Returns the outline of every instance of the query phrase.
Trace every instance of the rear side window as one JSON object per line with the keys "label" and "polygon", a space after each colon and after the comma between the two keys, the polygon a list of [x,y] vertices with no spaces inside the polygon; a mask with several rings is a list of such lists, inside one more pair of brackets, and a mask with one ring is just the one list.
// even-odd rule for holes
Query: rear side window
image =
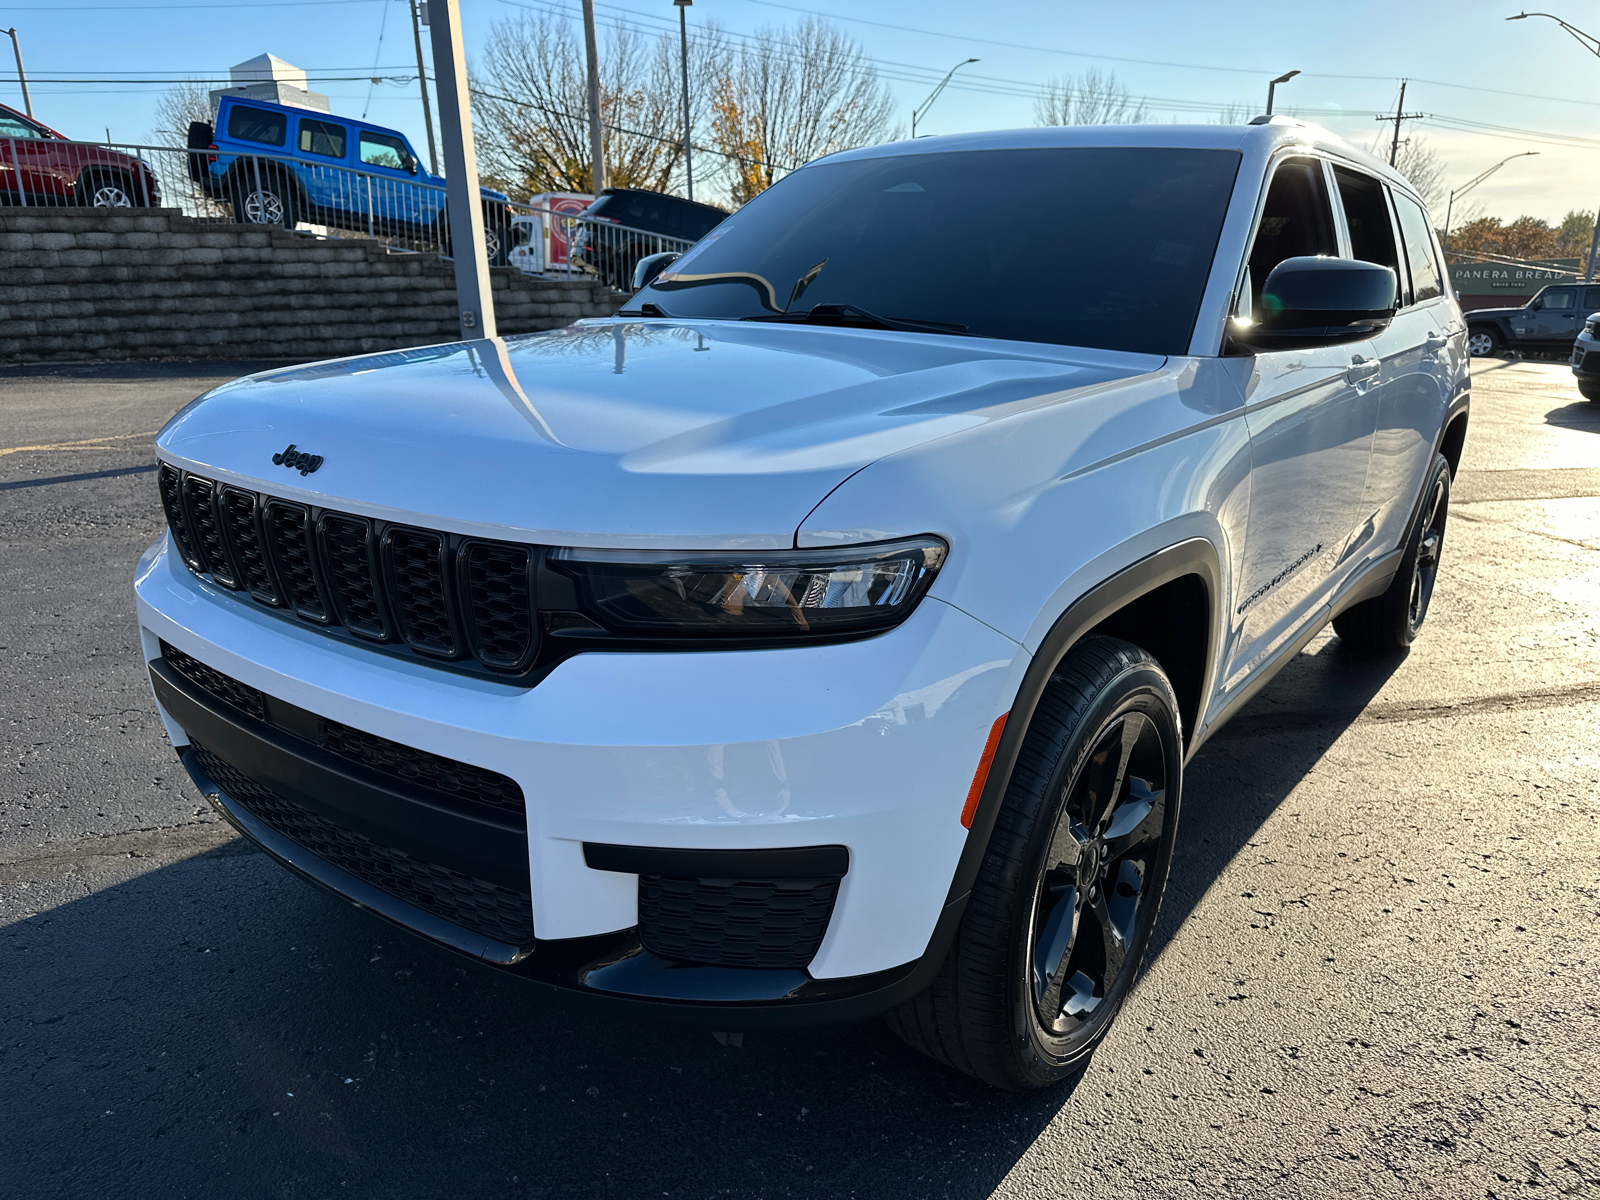
{"label": "rear side window", "polygon": [[1415,303],[1420,303],[1443,295],[1443,279],[1435,254],[1432,234],[1424,211],[1417,203],[1399,192],[1393,193],[1403,241],[1409,263]]}
{"label": "rear side window", "polygon": [[624,225],[651,231],[664,231],[667,226],[667,205],[659,196],[647,194],[615,194],[605,198],[604,205],[596,206],[596,210],[608,218]]}
{"label": "rear side window", "polygon": [[1254,303],[1259,306],[1262,289],[1272,269],[1286,259],[1299,256],[1338,255],[1337,241],[1320,161],[1313,159],[1288,160],[1279,166],[1272,179],[1249,261]]}
{"label": "rear side window", "polygon": [[1589,312],[1600,310],[1600,287],[1591,287],[1586,289],[1582,306]]}
{"label": "rear side window", "polygon": [[286,138],[286,114],[246,106],[234,105],[229,116],[227,134],[228,138],[276,146],[283,146]]}
{"label": "rear side window", "polygon": [[299,126],[299,148],[301,152],[326,157],[342,159],[345,155],[346,139],[346,128],[333,123],[303,118]]}
{"label": "rear side window", "polygon": [[400,138],[361,130],[359,137],[359,147],[360,161],[364,164],[400,170],[408,169],[410,154],[405,144]]}
{"label": "rear side window", "polygon": [[1377,179],[1340,167],[1335,167],[1335,175],[1351,241],[1352,256],[1356,259],[1389,267],[1394,273],[1398,286],[1404,275],[1384,187]]}

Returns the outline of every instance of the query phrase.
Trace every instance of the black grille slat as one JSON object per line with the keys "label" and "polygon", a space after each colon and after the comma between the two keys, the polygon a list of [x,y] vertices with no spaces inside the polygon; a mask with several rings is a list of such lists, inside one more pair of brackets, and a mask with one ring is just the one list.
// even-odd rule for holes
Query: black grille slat
{"label": "black grille slat", "polygon": [[457,658],[460,653],[460,639],[447,593],[447,551],[444,537],[433,532],[397,527],[386,532],[384,549],[392,607],[402,638],[418,652],[445,658]]}
{"label": "black grille slat", "polygon": [[224,487],[218,508],[223,535],[228,542],[240,577],[239,584],[261,603],[276,607],[281,603],[277,585],[273,577],[257,521],[258,498],[255,493],[233,487]]}
{"label": "black grille slat", "polygon": [[265,506],[263,525],[271,557],[284,591],[284,598],[297,615],[319,624],[329,624],[332,615],[319,579],[312,545],[310,511],[304,506],[274,499]]}
{"label": "black grille slat", "polygon": [[320,535],[331,591],[342,623],[353,633],[377,641],[389,640],[389,628],[379,590],[371,523],[364,518],[334,513],[323,513],[320,522]]}
{"label": "black grille slat", "polygon": [[182,472],[168,464],[162,463],[158,473],[158,487],[170,530],[185,562],[193,570],[203,572],[207,566],[199,555],[184,507],[182,495]]}
{"label": "black grille slat", "polygon": [[[521,817],[525,815],[525,798],[519,784],[503,774],[421,750],[320,717],[316,719],[318,738],[311,743],[330,753],[404,783],[460,801],[467,801]],[[172,669],[209,695],[293,736],[307,741],[303,724],[281,724],[273,719],[263,693],[207,665],[162,640],[162,657]]]}
{"label": "black grille slat", "polygon": [[521,670],[530,662],[535,648],[530,574],[531,554],[526,548],[507,544],[474,542],[465,551],[465,582],[476,655],[489,668],[505,671]]}
{"label": "black grille slat", "polygon": [[238,584],[229,555],[223,541],[216,510],[216,485],[210,480],[186,474],[183,483],[184,507],[199,553],[214,581],[225,587],[237,590]]}
{"label": "black grille slat", "polygon": [[528,948],[534,941],[531,893],[522,893],[416,857],[334,823],[253,780],[198,743],[191,743],[190,750],[199,766],[228,797],[284,837],[323,860],[374,887],[463,928],[511,945]]}
{"label": "black grille slat", "polygon": [[772,969],[802,969],[812,960],[826,931],[838,890],[838,877],[757,880],[677,879],[643,874],[639,878],[639,936],[642,946],[663,958],[706,965]]}

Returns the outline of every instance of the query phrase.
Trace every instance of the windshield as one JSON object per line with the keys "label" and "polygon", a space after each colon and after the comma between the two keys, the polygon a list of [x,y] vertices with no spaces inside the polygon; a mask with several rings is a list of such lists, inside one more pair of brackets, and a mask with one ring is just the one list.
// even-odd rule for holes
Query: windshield
{"label": "windshield", "polygon": [[723,223],[629,302],[630,311],[646,302],[671,317],[754,318],[804,314],[821,305],[833,324],[846,320],[850,311],[910,325],[943,326],[975,335],[1160,354],[1185,354],[1240,159],[1232,150],[1079,147],[910,154],[813,164],[791,174]]}

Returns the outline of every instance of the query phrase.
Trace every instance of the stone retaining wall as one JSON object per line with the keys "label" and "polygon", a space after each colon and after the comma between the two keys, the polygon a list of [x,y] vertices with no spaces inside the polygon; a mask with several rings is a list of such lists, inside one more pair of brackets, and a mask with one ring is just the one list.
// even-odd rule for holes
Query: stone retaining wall
{"label": "stone retaining wall", "polygon": [[[452,266],[432,254],[390,253],[380,243],[360,238],[317,239],[283,230],[193,220],[173,210],[52,209],[0,207],[0,362],[152,358],[323,358],[450,341],[460,336]],[[491,270],[499,333],[510,334],[562,327],[581,317],[611,315],[626,297],[587,280],[538,280],[507,267]]]}

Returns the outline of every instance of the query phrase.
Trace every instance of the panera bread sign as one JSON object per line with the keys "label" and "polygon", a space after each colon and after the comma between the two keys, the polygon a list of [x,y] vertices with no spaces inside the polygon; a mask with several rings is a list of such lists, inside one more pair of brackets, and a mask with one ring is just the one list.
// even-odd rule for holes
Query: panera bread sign
{"label": "panera bread sign", "polygon": [[1575,282],[1581,261],[1575,257],[1540,261],[1518,266],[1481,263],[1455,263],[1450,266],[1451,280],[1457,295],[1486,295],[1531,296],[1541,288],[1550,284]]}

